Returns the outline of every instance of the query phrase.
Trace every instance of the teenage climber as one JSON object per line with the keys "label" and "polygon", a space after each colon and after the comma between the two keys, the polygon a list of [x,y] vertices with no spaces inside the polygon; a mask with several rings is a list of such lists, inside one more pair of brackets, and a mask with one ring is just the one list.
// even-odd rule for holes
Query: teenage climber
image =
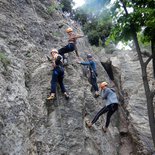
{"label": "teenage climber", "polygon": [[51,82],[51,90],[50,95],[47,99],[47,100],[51,100],[55,98],[56,96],[56,90],[57,82],[59,83],[62,93],[64,94],[66,99],[69,99],[69,95],[67,93],[63,82],[64,74],[64,70],[62,62],[62,56],[57,53],[59,52],[55,49],[52,49],[51,54],[51,58],[52,64],[54,69],[53,70]]}
{"label": "teenage climber", "polygon": [[71,52],[75,50],[77,57],[79,57],[78,50],[77,52],[76,42],[78,38],[80,38],[85,37],[83,35],[75,34],[73,33],[73,29],[69,27],[69,28],[66,29],[66,33],[68,34],[68,45],[67,45],[62,48],[58,50],[59,54],[63,57],[63,61],[65,59],[64,54],[67,53]]}
{"label": "teenage climber", "polygon": [[92,86],[95,91],[95,96],[94,96],[96,99],[99,95],[99,89],[97,83],[97,77],[96,64],[93,60],[93,58],[91,54],[88,54],[87,57],[88,61],[84,62],[77,62],[80,64],[85,65],[89,67],[89,76],[88,74],[89,78],[88,76],[90,82]]}
{"label": "teenage climber", "polygon": [[92,127],[92,126],[98,119],[101,115],[107,112],[106,123],[105,122],[105,127],[102,127],[103,131],[106,132],[108,128],[110,121],[110,119],[111,117],[118,108],[118,104],[119,104],[115,91],[113,88],[109,88],[107,83],[106,82],[102,82],[100,85],[101,93],[102,98],[106,100],[106,105],[95,115],[94,119],[90,122],[91,121],[86,121],[86,124],[89,128]]}

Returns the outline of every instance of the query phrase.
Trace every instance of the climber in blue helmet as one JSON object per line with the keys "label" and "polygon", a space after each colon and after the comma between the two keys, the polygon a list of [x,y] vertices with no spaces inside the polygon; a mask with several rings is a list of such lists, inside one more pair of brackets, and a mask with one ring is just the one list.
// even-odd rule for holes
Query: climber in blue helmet
{"label": "climber in blue helmet", "polygon": [[87,119],[86,124],[89,128],[93,126],[93,125],[99,118],[102,114],[107,113],[106,124],[105,122],[105,127],[102,127],[103,131],[106,132],[107,132],[107,131],[110,121],[111,116],[117,111],[119,102],[118,101],[116,93],[114,89],[113,88],[109,88],[107,82],[102,82],[100,85],[101,92],[102,94],[101,93],[102,98],[106,100],[106,104],[95,116],[91,122],[88,120]]}
{"label": "climber in blue helmet", "polygon": [[64,94],[66,99],[69,99],[69,95],[67,93],[63,82],[64,74],[64,70],[62,62],[62,56],[57,53],[59,52],[55,49],[52,49],[51,53],[51,57],[52,63],[54,69],[53,70],[51,82],[51,90],[50,95],[47,99],[47,100],[51,100],[55,99],[56,95],[56,90],[57,82],[59,83],[62,93]]}
{"label": "climber in blue helmet", "polygon": [[88,78],[91,84],[93,89],[95,90],[95,95],[94,96],[96,99],[99,95],[99,89],[97,83],[97,75],[96,64],[93,60],[93,58],[91,54],[88,54],[87,57],[88,61],[84,62],[77,62],[82,65],[88,66],[89,72]]}

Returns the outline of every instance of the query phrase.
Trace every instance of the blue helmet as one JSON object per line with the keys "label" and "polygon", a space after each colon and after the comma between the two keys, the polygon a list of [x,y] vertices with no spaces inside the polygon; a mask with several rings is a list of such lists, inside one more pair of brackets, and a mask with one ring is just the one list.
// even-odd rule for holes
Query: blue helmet
{"label": "blue helmet", "polygon": [[87,54],[87,58],[92,58],[92,55],[91,54]]}

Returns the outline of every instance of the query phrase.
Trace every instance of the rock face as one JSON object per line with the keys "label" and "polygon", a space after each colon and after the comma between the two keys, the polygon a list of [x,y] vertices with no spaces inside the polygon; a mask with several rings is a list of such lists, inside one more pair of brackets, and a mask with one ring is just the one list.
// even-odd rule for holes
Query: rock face
{"label": "rock face", "polygon": [[[126,117],[127,121],[129,122],[125,125],[125,129],[122,125],[123,130],[120,129],[120,133],[130,135],[129,137],[131,138],[133,145],[134,143],[133,150],[134,154],[153,154],[154,150],[153,144],[150,131],[147,110],[146,98],[145,97],[143,82],[142,81],[141,70],[138,58],[136,54],[136,51],[115,51],[112,55],[110,54],[105,57],[100,57],[101,61],[106,62],[109,57],[112,62],[112,65],[119,70],[121,74],[119,77],[115,76],[115,79],[117,83],[121,83],[121,87],[117,87],[120,89],[121,88],[124,98],[124,105],[126,110],[124,111],[122,116]],[[148,78],[151,86],[153,81],[153,77],[152,72],[152,66],[151,62],[148,66]],[[104,51],[101,51],[98,55],[105,53]],[[124,149],[120,149],[120,151],[124,151]],[[122,140],[124,144],[124,137]],[[128,141],[126,138],[125,143]],[[144,60],[147,59],[144,56]],[[120,117],[121,115],[121,110],[120,112]],[[122,109],[123,107],[119,109],[123,110]],[[115,72],[114,70],[114,73],[116,76]]]}
{"label": "rock face", "polygon": [[[85,127],[85,122],[84,122],[86,113],[92,118],[95,114],[103,105],[101,99],[95,99],[90,91],[91,87],[87,80],[83,75],[82,67],[74,61],[76,58],[74,53],[69,54],[69,64],[65,69],[65,84],[69,93],[71,98],[67,102],[61,93],[58,86],[57,93],[57,99],[53,102],[47,102],[46,99],[50,91],[51,69],[51,64],[46,59],[46,55],[49,55],[50,48],[59,48],[67,43],[65,31],[66,27],[71,26],[68,18],[67,20],[56,10],[51,16],[48,12],[48,7],[54,3],[49,1],[40,1],[36,2],[30,1],[16,1],[18,0],[6,1],[0,0],[0,26],[1,30],[0,35],[0,46],[2,55],[11,63],[0,62],[1,67],[0,82],[0,90],[1,94],[0,107],[0,154],[19,155],[34,155],[40,154],[61,155],[65,154],[70,155],[83,154],[81,155],[117,154],[118,143],[116,143],[118,138],[118,132],[114,122],[110,129],[111,133],[104,135],[100,130],[103,119],[100,119],[94,129],[90,130]],[[92,52],[86,39],[81,39],[77,46],[78,46],[81,57],[85,58],[87,53]],[[105,80],[105,72],[97,57],[95,57],[99,73],[99,79]],[[75,31],[79,31],[77,28]]]}
{"label": "rock face", "polygon": [[[76,32],[81,33],[80,26],[76,26],[60,12],[56,10],[49,12],[49,7],[56,1],[37,0],[39,1],[27,0],[14,0],[8,1],[0,0],[0,58],[0,133],[0,154],[3,155],[86,155],[114,155],[121,154],[123,155],[134,154],[130,143],[130,150],[121,153],[121,142],[118,127],[119,122],[118,118],[119,114],[118,111],[112,118],[108,133],[104,134],[101,129],[102,126],[105,122],[105,117],[102,116],[92,129],[85,128],[85,118],[92,118],[101,107],[103,107],[104,103],[101,98],[95,99],[92,92],[90,91],[91,87],[87,79],[83,74],[83,67],[76,63],[76,58],[75,53],[69,53],[69,65],[65,67],[65,78],[64,83],[70,95],[70,99],[66,101],[58,86],[57,91],[57,98],[55,101],[47,102],[46,99],[50,91],[51,69],[51,65],[47,60],[46,56],[49,55],[50,48],[59,48],[67,43],[65,29],[69,26],[73,27]],[[88,43],[86,38],[80,39],[77,46],[83,61],[86,57],[86,53],[92,53],[97,64],[98,74],[98,82],[105,81],[109,81],[108,76],[101,64],[99,57],[93,53]],[[131,103],[128,108],[130,112],[133,107]],[[134,118],[138,119],[138,115],[133,117]],[[146,130],[149,136],[150,132]],[[145,154],[149,154],[148,152],[144,153]]]}

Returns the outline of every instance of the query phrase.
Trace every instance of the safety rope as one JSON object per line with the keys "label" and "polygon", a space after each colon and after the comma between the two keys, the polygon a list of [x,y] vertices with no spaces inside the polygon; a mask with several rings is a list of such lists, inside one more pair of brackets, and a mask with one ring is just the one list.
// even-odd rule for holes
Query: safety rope
{"label": "safety rope", "polygon": [[56,90],[56,95],[58,108],[58,112],[60,117],[60,123],[62,134],[64,140],[65,146],[67,150],[66,151],[66,155],[68,155],[68,147],[66,139],[64,132],[63,124],[62,121],[62,117],[59,106],[60,106],[59,102],[60,103],[58,92],[57,88]]}

